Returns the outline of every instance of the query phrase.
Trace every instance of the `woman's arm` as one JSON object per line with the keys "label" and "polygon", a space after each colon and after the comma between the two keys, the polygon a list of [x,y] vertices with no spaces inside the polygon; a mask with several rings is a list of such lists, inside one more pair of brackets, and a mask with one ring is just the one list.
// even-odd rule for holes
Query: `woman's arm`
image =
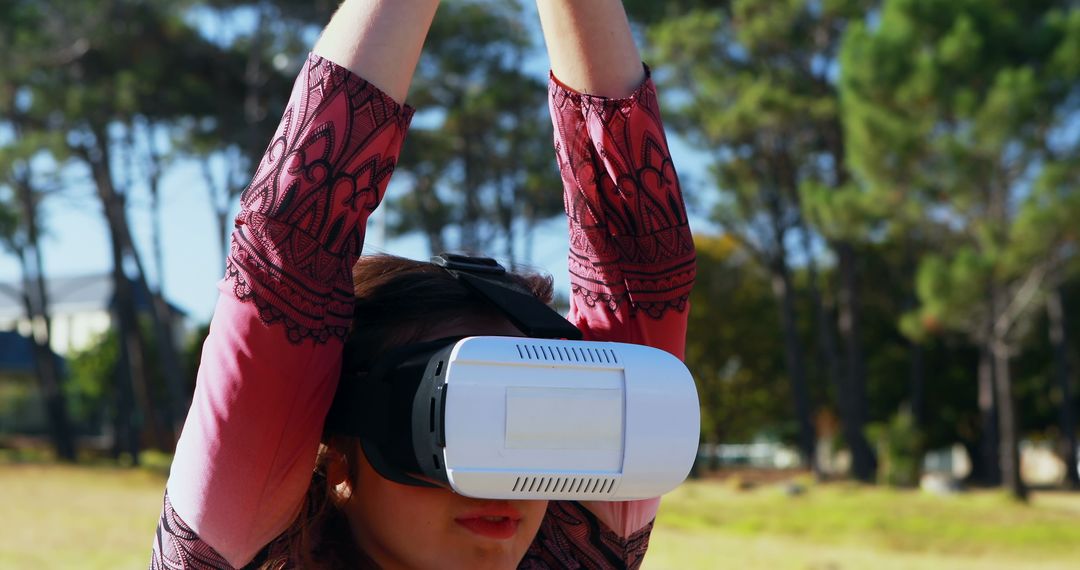
{"label": "woman's arm", "polygon": [[440,0],[346,0],[339,8],[313,49],[314,53],[338,64],[375,85],[400,104],[404,101],[421,53],[421,49]]}
{"label": "woman's arm", "polygon": [[590,338],[643,344],[663,348],[681,358],[684,352],[687,301],[695,273],[695,254],[679,182],[670,154],[654,86],[639,58],[623,6],[619,0],[536,0],[553,69],[548,95],[555,132],[556,155],[564,184],[564,203],[570,224],[571,317]]}
{"label": "woman's arm", "polygon": [[[688,299],[696,271],[695,254],[679,183],[670,155],[654,86],[639,58],[622,5],[618,0],[537,0],[551,62],[550,107],[555,129],[556,154],[564,184],[564,200],[570,228],[569,266],[572,286],[570,318],[589,339],[637,343],[662,348],[681,358],[684,354]],[[614,532],[599,537],[614,550],[621,548],[628,564],[645,551],[648,525],[655,516],[658,499],[617,503],[589,502],[581,503]],[[551,521],[574,521],[573,506],[554,506],[567,511],[548,517]],[[546,525],[541,532],[562,532]],[[581,534],[567,529],[567,537]],[[577,528],[592,528],[585,521]]]}
{"label": "woman's arm", "polygon": [[622,98],[631,95],[641,83],[645,77],[639,53],[633,38],[621,0],[536,0],[553,74],[568,87],[579,92],[611,98]]}
{"label": "woman's arm", "polygon": [[437,0],[349,0],[342,5],[299,74],[279,127],[243,196],[219,299],[204,348],[193,400],[177,450],[167,486],[165,507],[154,545],[152,568],[241,567],[291,523],[309,484],[323,422],[338,382],[343,338],[351,325],[353,297],[351,270],[362,248],[366,219],[382,200],[413,111],[401,105]]}

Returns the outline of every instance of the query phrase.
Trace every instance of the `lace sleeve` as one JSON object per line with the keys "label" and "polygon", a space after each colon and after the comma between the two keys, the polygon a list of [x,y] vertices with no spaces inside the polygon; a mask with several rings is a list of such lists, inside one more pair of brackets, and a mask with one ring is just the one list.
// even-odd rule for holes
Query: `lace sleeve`
{"label": "lace sleeve", "polygon": [[265,324],[283,323],[293,343],[309,337],[321,343],[332,337],[343,339],[351,322],[353,293],[351,269],[361,251],[366,220],[382,198],[414,110],[400,105],[366,81],[323,58],[312,54],[294,87],[290,103],[249,187],[242,196],[227,267],[227,278],[237,299],[254,301]]}
{"label": "lace sleeve", "polygon": [[[696,272],[695,251],[680,186],[667,143],[654,84],[648,76],[632,95],[620,100],[582,94],[562,84],[552,74],[549,86],[550,109],[555,129],[556,156],[564,185],[564,202],[569,224],[569,267],[572,289],[569,319],[581,329],[586,339],[635,343],[661,348],[680,358],[684,357],[689,295]],[[622,552],[643,554],[659,501],[648,499],[623,503],[583,503],[575,507],[603,525],[616,539],[629,541]],[[565,513],[550,512],[543,525],[550,536],[571,535],[589,525],[574,521]],[[575,548],[573,552],[593,556],[586,551]]]}
{"label": "lace sleeve", "polygon": [[624,569],[632,570],[640,567],[647,549],[652,528],[652,522],[626,537],[621,536],[609,528],[590,511],[578,503],[566,501],[552,501],[537,535],[519,566],[523,570],[571,569],[606,570]]}
{"label": "lace sleeve", "polygon": [[[243,193],[222,288],[203,350],[193,400],[177,447],[167,487],[176,520],[164,518],[161,537],[177,547],[194,544],[195,536],[233,566],[242,566],[292,522],[308,487],[324,420],[339,379],[342,340],[352,321],[353,292],[351,269],[361,250],[366,220],[383,197],[412,113],[364,80],[328,60],[312,55],[298,76],[286,111],[249,187]],[[201,557],[175,558],[193,568],[203,568]]]}
{"label": "lace sleeve", "polygon": [[695,254],[679,182],[665,136],[654,84],[649,77],[629,98],[613,99],[582,94],[563,85],[552,74],[549,86],[549,99],[555,130],[556,157],[564,184],[564,203],[569,220],[570,238],[569,266],[574,300],[588,308],[603,307],[612,312],[625,308],[660,320],[669,309],[684,311],[695,274]]}
{"label": "lace sleeve", "polygon": [[160,517],[152,549],[152,554],[149,570],[189,570],[194,569],[205,570],[229,570],[233,567],[211,547],[200,539],[197,535],[180,517],[174,509],[166,492],[164,499],[162,513]]}

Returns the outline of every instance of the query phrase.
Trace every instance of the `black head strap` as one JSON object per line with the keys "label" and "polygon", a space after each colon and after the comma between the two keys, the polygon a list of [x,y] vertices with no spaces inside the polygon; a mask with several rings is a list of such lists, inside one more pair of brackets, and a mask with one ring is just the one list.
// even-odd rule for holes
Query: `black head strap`
{"label": "black head strap", "polygon": [[442,267],[473,292],[489,302],[497,308],[520,330],[529,337],[579,340],[583,337],[579,329],[515,282],[506,273],[505,268],[490,258],[443,253],[432,258],[432,263]]}
{"label": "black head strap", "polygon": [[418,386],[424,379],[431,355],[454,344],[463,337],[450,337],[432,341],[407,345],[390,350],[380,357],[368,372],[346,373],[342,377],[326,420],[326,429],[330,432],[359,438],[366,457],[371,465],[383,478],[400,483],[417,486],[438,486],[416,478],[411,475],[423,472],[413,451],[413,405]]}

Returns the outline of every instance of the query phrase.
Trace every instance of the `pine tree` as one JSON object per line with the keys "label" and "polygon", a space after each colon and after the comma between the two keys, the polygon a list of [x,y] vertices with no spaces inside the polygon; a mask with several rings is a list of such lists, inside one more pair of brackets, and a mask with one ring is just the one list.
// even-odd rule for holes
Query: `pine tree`
{"label": "pine tree", "polygon": [[907,317],[906,328],[930,331],[945,328],[966,332],[983,350],[982,377],[994,379],[986,400],[996,402],[1002,478],[1015,497],[1027,496],[1018,463],[1018,423],[1009,365],[1021,339],[1050,291],[1064,276],[1067,260],[1076,246],[1075,224],[1080,198],[1077,192],[1080,140],[1065,131],[1064,125],[1075,124],[1080,108],[1080,10],[1070,1],[1007,2],[1003,0],[887,0],[874,22],[853,28],[845,39],[841,59],[844,116],[851,166],[860,181],[892,208],[918,208],[925,221],[953,234],[936,255],[922,259],[918,272],[919,309]]}

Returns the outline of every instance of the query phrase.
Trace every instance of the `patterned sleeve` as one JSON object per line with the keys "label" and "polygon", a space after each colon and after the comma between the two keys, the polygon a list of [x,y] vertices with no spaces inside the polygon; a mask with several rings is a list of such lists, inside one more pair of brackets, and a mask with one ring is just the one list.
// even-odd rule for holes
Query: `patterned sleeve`
{"label": "patterned sleeve", "polygon": [[[684,355],[689,294],[696,274],[695,251],[679,182],[669,151],[654,84],[648,77],[629,98],[616,99],[580,94],[551,76],[549,91],[550,108],[555,130],[556,155],[564,185],[564,203],[569,222],[570,243],[569,266],[572,289],[570,317],[588,339],[642,344],[664,349],[682,359]],[[576,537],[616,557],[621,552],[623,563],[612,567],[581,562],[587,568],[630,567],[640,564],[660,499],[626,502],[581,502],[593,523],[567,522],[584,518],[567,516],[567,505],[554,502],[534,547],[555,544],[557,536]]]}
{"label": "patterned sleeve", "polygon": [[323,422],[337,385],[342,343],[351,322],[353,293],[351,270],[362,248],[366,219],[382,199],[413,112],[340,66],[312,54],[297,79],[287,109],[249,187],[243,193],[225,276],[200,365],[194,398],[177,448],[167,488],[167,501],[154,546],[153,568],[214,568],[244,565],[265,545],[284,530],[297,513],[309,481]]}
{"label": "patterned sleeve", "polygon": [[684,352],[688,297],[696,274],[695,252],[679,181],[670,155],[653,82],[648,77],[632,95],[621,100],[581,94],[565,86],[552,75],[548,94],[555,129],[556,154],[564,186],[564,204],[569,220],[570,247],[569,264],[572,290],[570,317],[591,339],[637,343],[664,349],[681,358]]}
{"label": "patterned sleeve", "polygon": [[606,570],[621,569],[634,570],[640,567],[647,549],[652,528],[652,520],[628,535],[621,535],[599,520],[595,513],[576,502],[562,501],[552,501],[549,507],[538,533],[519,566],[519,570],[546,570],[565,569]]}

